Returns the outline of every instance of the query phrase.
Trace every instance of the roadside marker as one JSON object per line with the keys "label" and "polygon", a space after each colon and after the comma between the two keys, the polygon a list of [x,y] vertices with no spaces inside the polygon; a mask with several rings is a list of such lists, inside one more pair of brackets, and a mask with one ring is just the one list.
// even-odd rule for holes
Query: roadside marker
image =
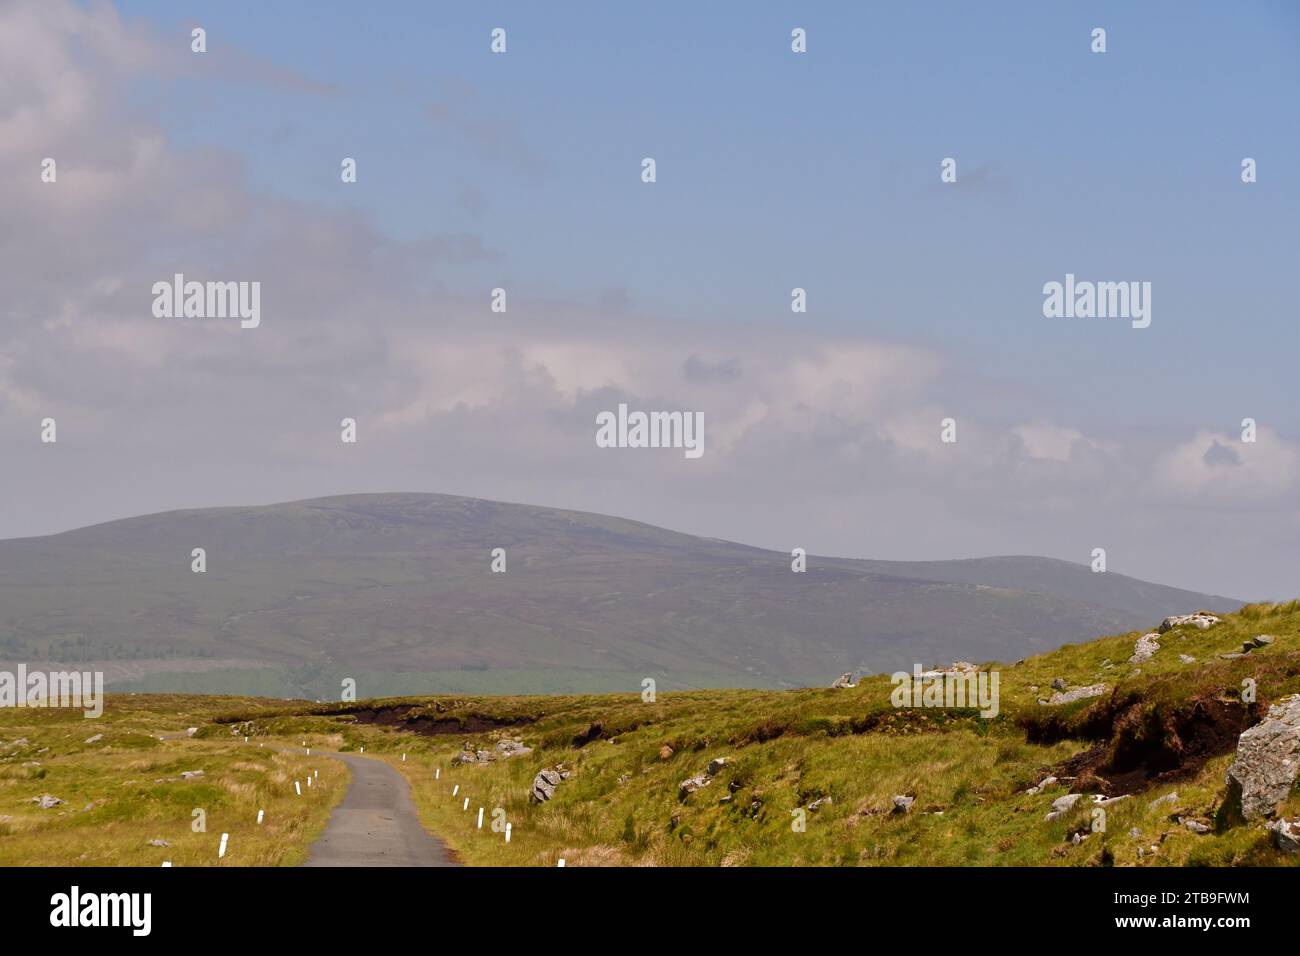
{"label": "roadside marker", "polygon": [[221,836],[219,851],[219,859],[225,856],[229,834],[224,832]]}
{"label": "roadside marker", "polygon": [[565,860],[562,858],[560,858],[557,863],[557,867],[565,867]]}
{"label": "roadside marker", "polygon": [[160,865],[165,868],[170,868],[172,865],[171,861],[165,861]]}
{"label": "roadside marker", "polygon": [[249,739],[248,736],[246,736],[244,737],[245,743],[248,743]]}
{"label": "roadside marker", "polygon": [[511,836],[512,824],[513,823],[507,822],[505,832],[505,842],[509,844]]}
{"label": "roadside marker", "polygon": [[467,796],[464,800],[463,810],[468,810],[469,799]]}
{"label": "roadside marker", "polygon": [[477,828],[480,829],[482,828],[483,820],[484,808],[480,807],[479,812],[478,810]]}
{"label": "roadside marker", "polygon": [[360,753],[364,754],[364,746],[361,746],[360,751]]}
{"label": "roadside marker", "polygon": [[453,797],[458,796],[459,786],[460,785],[456,784],[453,789]]}
{"label": "roadside marker", "polygon": [[264,816],[264,809],[259,809],[257,820],[257,824],[262,824]]}
{"label": "roadside marker", "polygon": [[406,758],[407,756],[405,752],[404,752],[402,756],[402,762],[406,762]]}
{"label": "roadside marker", "polygon": [[308,788],[311,788],[313,780],[313,779],[310,775],[306,778],[307,780],[307,784]]}
{"label": "roadside marker", "polygon": [[441,779],[440,778],[440,768],[437,768],[435,774],[435,780]]}
{"label": "roadside marker", "polygon": [[307,748],[306,749],[306,755],[308,755],[309,756],[311,752],[309,747]]}
{"label": "roadside marker", "polygon": [[295,790],[297,795],[301,796],[301,789],[299,781],[295,781]]}

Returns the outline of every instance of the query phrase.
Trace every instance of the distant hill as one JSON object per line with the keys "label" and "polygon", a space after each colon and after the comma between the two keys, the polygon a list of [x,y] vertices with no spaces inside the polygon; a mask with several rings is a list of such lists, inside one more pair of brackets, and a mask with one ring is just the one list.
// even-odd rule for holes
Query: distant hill
{"label": "distant hill", "polygon": [[[333,497],[265,506],[176,511],[116,521],[47,537],[0,541],[0,661],[110,661],[109,678],[125,688],[337,696],[341,677],[358,678],[360,695],[448,691],[537,693],[638,688],[650,676],[664,687],[823,685],[845,670],[881,671],[956,660],[1010,660],[1096,636],[1152,625],[1167,614],[1197,610],[1232,611],[1243,602],[1166,587],[1043,557],[1003,557],[930,563],[809,557],[806,574],[791,573],[789,554],[689,535],[602,515],[434,494],[377,494]],[[505,548],[507,573],[490,572],[490,551]],[[191,572],[192,549],[206,549],[207,572]]]}

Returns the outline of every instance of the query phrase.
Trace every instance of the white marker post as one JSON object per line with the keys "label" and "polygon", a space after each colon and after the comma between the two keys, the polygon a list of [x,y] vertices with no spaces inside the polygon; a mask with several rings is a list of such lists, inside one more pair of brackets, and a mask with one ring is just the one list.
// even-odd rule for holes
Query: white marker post
{"label": "white marker post", "polygon": [[453,789],[453,797],[458,796],[459,786],[460,785],[456,784]]}
{"label": "white marker post", "polygon": [[565,860],[562,858],[560,858],[557,863],[557,867],[565,867]]}
{"label": "white marker post", "polygon": [[301,797],[301,789],[299,781],[295,781],[294,786],[295,784],[295,790],[297,795]]}
{"label": "white marker post", "polygon": [[469,798],[464,798],[463,810],[466,811],[468,810]]}
{"label": "white marker post", "polygon": [[478,829],[482,829],[483,821],[484,808],[480,807],[479,812],[478,810],[477,827]]}
{"label": "white marker post", "polygon": [[402,756],[402,762],[406,762],[407,754],[404,752]]}
{"label": "white marker post", "polygon": [[229,835],[228,833],[223,833],[221,837],[218,856],[219,858],[224,858],[227,847]]}
{"label": "white marker post", "polygon": [[363,754],[364,754],[364,746],[361,746],[360,749],[360,753]]}
{"label": "white marker post", "polygon": [[172,867],[171,861],[165,861],[160,865],[164,868],[168,868]]}
{"label": "white marker post", "polygon": [[440,778],[440,768],[437,768],[435,772],[435,780],[441,779]]}
{"label": "white marker post", "polygon": [[313,784],[313,778],[309,775],[306,779],[308,788],[311,788]]}

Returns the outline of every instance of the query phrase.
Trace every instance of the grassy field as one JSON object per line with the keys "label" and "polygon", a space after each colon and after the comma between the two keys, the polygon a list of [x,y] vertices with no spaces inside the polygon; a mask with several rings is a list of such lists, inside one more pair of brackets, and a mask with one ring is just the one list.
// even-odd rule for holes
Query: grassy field
{"label": "grassy field", "polygon": [[[672,692],[648,704],[635,695],[556,697],[398,699],[358,704],[291,708],[255,720],[257,732],[287,739],[307,734],[390,760],[410,778],[422,819],[470,864],[525,865],[714,865],[1296,865],[1274,848],[1262,825],[1228,827],[1217,819],[1237,735],[1276,697],[1300,691],[1300,602],[1277,606],[1251,606],[1206,631],[1184,626],[1163,634],[1155,657],[1139,666],[1127,663],[1141,631],[1068,647],[1023,662],[1001,665],[1001,714],[987,721],[970,710],[894,709],[888,677],[869,678],[850,690]],[[1086,797],[1057,821],[1044,820],[1053,800],[1072,791],[1126,798],[1105,807],[1104,832],[1093,832],[1093,806]],[[519,739],[533,752],[465,767],[452,762],[465,747],[492,752],[502,739]],[[1055,679],[1071,687],[1105,683],[1105,695],[1067,705],[1041,706]],[[531,803],[528,791],[538,769],[558,766],[570,773],[546,804]],[[715,757],[728,762],[696,793],[680,794],[679,782],[703,772]],[[1220,658],[1261,632],[1277,642],[1237,659]],[[498,807],[513,826],[510,844],[487,826]],[[896,794],[915,797],[910,813],[892,813]],[[1050,774],[1062,779],[1036,795],[1023,792]],[[1247,677],[1257,685],[1257,703],[1240,699]],[[1212,828],[1204,836],[1187,829],[1189,819]],[[1300,813],[1300,795],[1293,794],[1284,812]],[[478,807],[485,808],[485,828],[476,828]]]}
{"label": "grassy field", "polygon": [[[168,860],[175,866],[260,866],[296,864],[305,858],[308,844],[323,830],[331,808],[343,797],[350,774],[340,762],[278,752],[265,740],[244,743],[244,736],[209,723],[216,712],[238,706],[256,714],[264,702],[172,696],[121,696],[109,696],[102,718],[85,719],[80,710],[0,709],[0,866],[78,865],[157,866]],[[31,801],[47,794],[64,801],[46,810]],[[217,859],[221,833],[230,834],[225,858]],[[196,832],[196,809],[204,811],[206,832]],[[204,775],[186,781],[181,773],[201,769]],[[302,781],[304,797],[295,795],[294,780]],[[202,728],[192,740],[184,733],[188,727]],[[309,789],[304,782],[311,772],[319,774]],[[258,809],[265,811],[263,824],[257,824]],[[166,841],[170,846],[153,846],[150,841]]]}
{"label": "grassy field", "polygon": [[[1300,603],[1250,606],[1205,631],[1184,625],[1162,635],[1152,660],[1129,664],[1140,631],[1067,647],[1026,660],[981,668],[1000,676],[1000,713],[986,720],[972,708],[895,708],[888,676],[869,677],[851,689],[725,690],[662,693],[651,703],[636,695],[393,698],[349,704],[187,697],[110,697],[104,718],[92,722],[57,711],[11,711],[0,716],[0,864],[47,862],[214,864],[219,832],[231,832],[230,865],[298,863],[342,791],[346,771],[335,761],[276,752],[275,746],[359,751],[390,762],[409,778],[421,819],[470,865],[730,865],[1297,865],[1300,857],[1280,854],[1261,824],[1232,825],[1221,807],[1237,738],[1277,697],[1300,691]],[[1043,705],[1055,682],[1069,688],[1103,684],[1104,694],[1070,704]],[[517,739],[532,752],[462,765],[456,757]],[[529,799],[533,777],[545,767],[565,774],[547,803]],[[319,768],[321,782],[308,799],[294,798],[291,780]],[[1088,795],[1057,820],[1044,819],[1054,800],[1071,792]],[[189,813],[193,806],[208,807],[208,834],[189,833]],[[1275,641],[1244,656],[1224,658],[1261,633]],[[48,791],[68,803],[43,811],[28,801]],[[156,739],[189,726],[200,727],[194,739]],[[1095,819],[1091,795],[1118,799]],[[180,770],[204,768],[202,781],[181,783]],[[685,794],[679,783],[703,773],[703,787]],[[1283,813],[1300,816],[1300,794],[1293,790]],[[494,817],[511,822],[511,842],[491,826]],[[1059,779],[1034,795],[1025,791],[1051,774]],[[894,812],[895,796],[913,797],[910,811]],[[258,806],[268,809],[268,826],[254,825]],[[173,842],[166,850],[147,846],[156,837]]]}

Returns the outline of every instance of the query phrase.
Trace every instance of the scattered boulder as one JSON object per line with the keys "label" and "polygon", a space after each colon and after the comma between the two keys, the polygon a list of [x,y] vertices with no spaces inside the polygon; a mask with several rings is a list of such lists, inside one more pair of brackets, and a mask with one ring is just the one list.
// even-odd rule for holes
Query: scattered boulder
{"label": "scattered boulder", "polygon": [[185,771],[181,773],[181,777],[185,780],[192,780],[204,776],[204,770],[193,770],[191,771]]}
{"label": "scattered boulder", "polygon": [[1065,691],[1068,685],[1064,678],[1057,678],[1052,681],[1051,686],[1053,690],[1060,691]]}
{"label": "scattered boulder", "polygon": [[1149,802],[1148,807],[1153,808],[1165,804],[1172,804],[1177,802],[1179,794],[1175,791],[1155,799]]}
{"label": "scattered boulder", "polygon": [[198,727],[191,727],[186,729],[186,733],[187,737],[194,737],[198,731]]}
{"label": "scattered boulder", "polygon": [[1134,652],[1128,662],[1132,664],[1139,664],[1151,659],[1160,648],[1159,635],[1156,631],[1142,635],[1136,642]]}
{"label": "scattered boulder", "polygon": [[1233,660],[1242,658],[1246,656],[1244,653],[1238,652],[1232,652],[1228,653],[1223,653],[1218,655],[1220,659],[1229,660]]}
{"label": "scattered boulder", "polygon": [[1035,795],[1045,789],[1049,786],[1057,782],[1057,777],[1049,775],[1037,784],[1029,788],[1024,792],[1028,795]]}
{"label": "scattered boulder", "polygon": [[1158,634],[1163,634],[1175,627],[1190,625],[1202,630],[1206,629],[1220,622],[1220,618],[1208,612],[1199,611],[1193,614],[1169,616],[1163,620],[1158,629]]}
{"label": "scattered boulder", "polygon": [[1185,654],[1180,654],[1179,657],[1180,662],[1184,664],[1192,664],[1196,663],[1196,658],[1192,656]]}
{"label": "scattered boulder", "polygon": [[1203,835],[1211,832],[1211,827],[1205,823],[1194,819],[1184,819],[1180,822],[1190,831],[1194,833]]}
{"label": "scattered boulder", "polygon": [[532,801],[540,803],[548,801],[553,797],[556,788],[563,778],[561,774],[557,769],[548,768],[539,771],[535,777],[530,790],[530,797]]}
{"label": "scattered boulder", "polygon": [[698,774],[680,782],[678,792],[681,799],[709,785],[712,782],[706,774]]}
{"label": "scattered boulder", "polygon": [[1108,685],[1100,683],[1053,694],[1048,700],[1039,702],[1054,706],[1071,703],[1076,701],[1104,695],[1108,690]]}
{"label": "scattered boulder", "polygon": [[493,758],[493,754],[487,751],[470,749],[466,749],[457,754],[452,760],[453,764],[460,765],[478,764],[490,762]]}
{"label": "scattered boulder", "polygon": [[1262,635],[1256,635],[1252,640],[1253,645],[1257,648],[1265,647],[1273,644],[1276,640],[1275,636],[1260,634]]}
{"label": "scattered boulder", "polygon": [[173,845],[170,842],[160,838],[149,840],[147,845],[155,847],[165,848]]}
{"label": "scattered boulder", "polygon": [[720,757],[712,759],[707,767],[706,772],[710,776],[715,775],[723,769],[729,762],[729,758],[725,757]]}
{"label": "scattered boulder", "polygon": [[519,739],[504,739],[497,742],[496,749],[503,759],[518,756],[526,755],[532,752],[532,748],[526,746]]}
{"label": "scattered boulder", "polygon": [[829,686],[833,689],[852,688],[856,686],[853,680],[853,672],[848,672],[843,674]]}
{"label": "scattered boulder", "polygon": [[1046,821],[1051,821],[1060,818],[1070,811],[1081,798],[1082,794],[1075,793],[1062,796],[1055,799],[1052,804],[1052,809],[1045,817]]}
{"label": "scattered boulder", "polygon": [[1227,772],[1228,806],[1240,809],[1241,816],[1247,821],[1273,816],[1280,802],[1287,797],[1300,773],[1300,693],[1279,700],[1270,707],[1264,720],[1243,732],[1239,737],[1235,761]]}
{"label": "scattered boulder", "polygon": [[807,809],[811,812],[816,812],[824,806],[828,806],[833,804],[833,800],[830,796],[826,796],[813,801],[807,805]]}
{"label": "scattered boulder", "polygon": [[1300,819],[1296,820],[1280,819],[1267,825],[1272,834],[1274,845],[1283,852],[1289,854],[1300,852]]}
{"label": "scattered boulder", "polygon": [[660,748],[659,755],[659,759],[666,760],[672,757],[674,752],[670,745],[665,744]]}
{"label": "scattered boulder", "polygon": [[902,814],[909,812],[915,802],[915,797],[907,795],[895,795],[892,799],[893,808],[892,812]]}
{"label": "scattered boulder", "polygon": [[64,804],[63,800],[48,794],[44,794],[39,797],[33,797],[30,802],[38,804],[41,809],[48,809]]}
{"label": "scattered boulder", "polygon": [[96,734],[88,738],[83,742],[86,744],[91,744],[95,743],[99,741],[103,738],[103,734]]}
{"label": "scattered boulder", "polygon": [[623,785],[630,781],[632,775],[628,773],[623,773],[618,778],[618,784]]}

